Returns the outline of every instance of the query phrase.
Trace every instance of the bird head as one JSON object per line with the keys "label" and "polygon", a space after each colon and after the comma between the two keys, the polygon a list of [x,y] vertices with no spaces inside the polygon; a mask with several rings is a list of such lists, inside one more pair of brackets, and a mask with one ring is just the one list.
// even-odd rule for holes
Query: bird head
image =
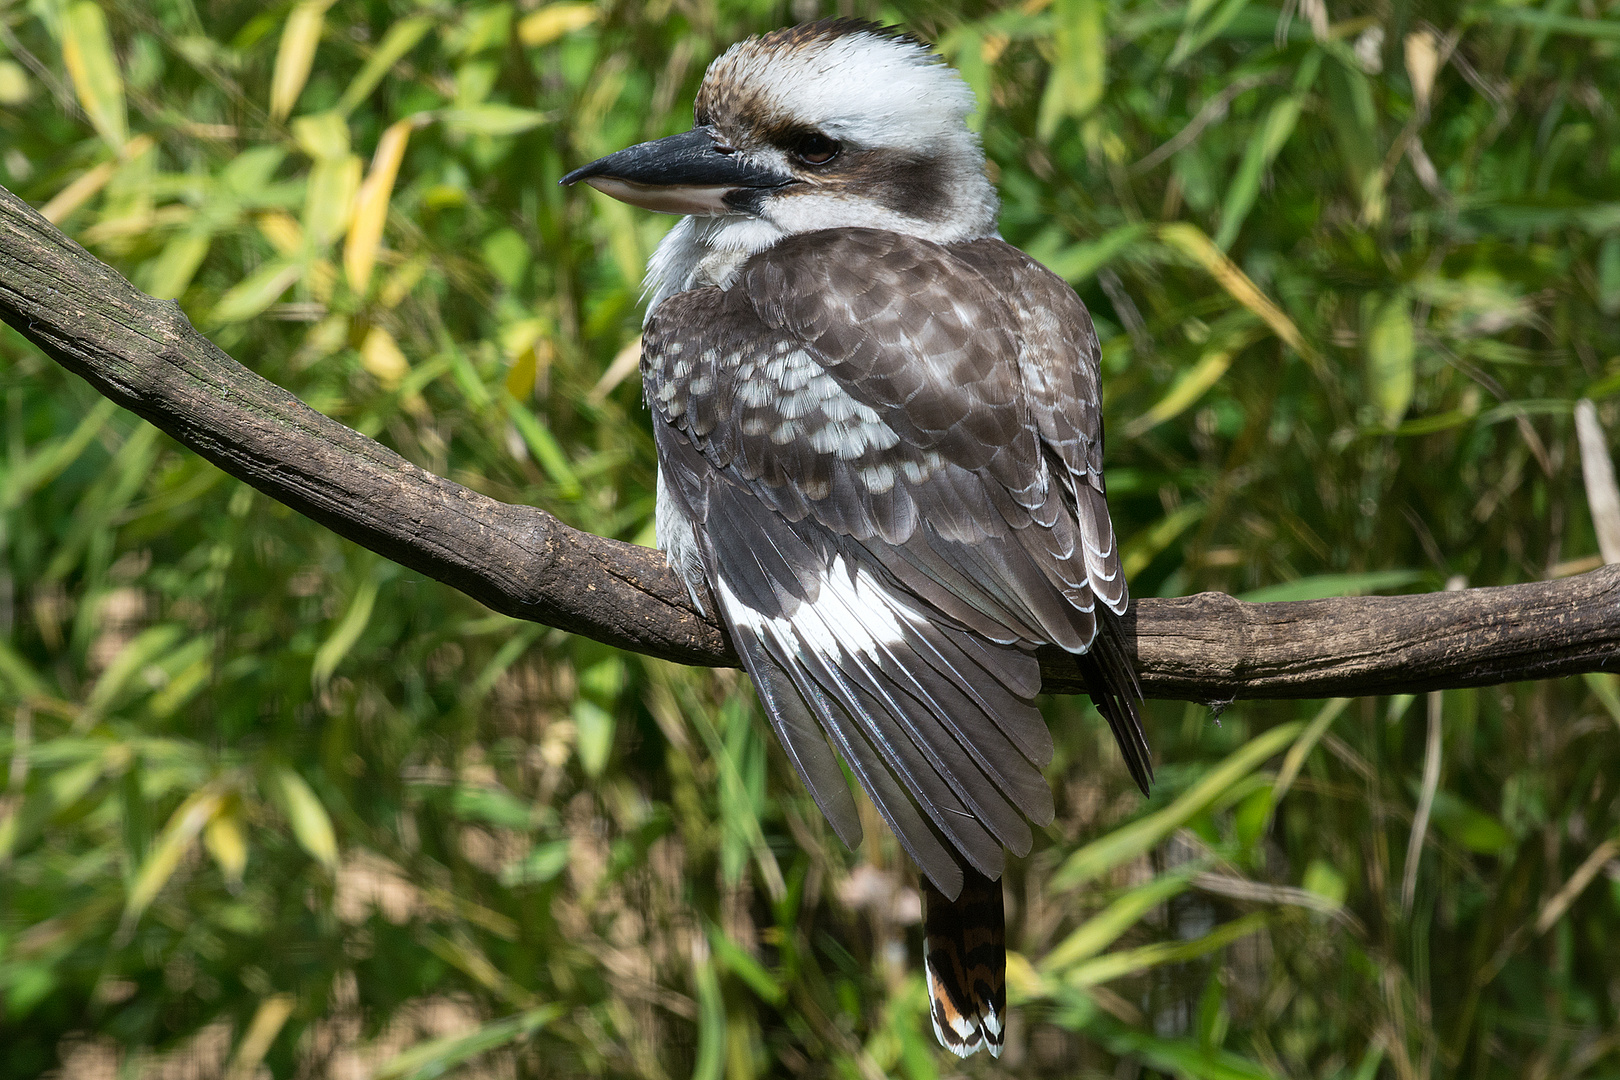
{"label": "bird head", "polygon": [[977,138],[964,121],[975,105],[971,89],[926,44],[908,35],[859,20],[832,19],[784,29],[738,43],[712,63],[695,99],[695,125],[690,131],[617,151],[563,177],[562,184],[586,183],[615,198],[651,210],[694,216],[731,219],[779,237],[829,228],[862,227],[886,229],[945,242],[993,234],[998,204]]}

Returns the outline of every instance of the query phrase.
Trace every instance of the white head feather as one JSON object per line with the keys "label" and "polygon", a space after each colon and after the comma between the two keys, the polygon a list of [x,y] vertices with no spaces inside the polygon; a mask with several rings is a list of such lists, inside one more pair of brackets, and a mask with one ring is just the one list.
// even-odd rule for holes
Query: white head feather
{"label": "white head feather", "polygon": [[[737,43],[710,65],[697,97],[697,122],[712,124],[747,160],[803,178],[762,200],[753,212],[683,219],[666,237],[648,264],[649,314],[665,296],[704,284],[727,286],[745,259],[790,235],[830,228],[873,227],[948,243],[995,234],[998,200],[985,172],[980,142],[965,121],[976,105],[973,93],[960,76],[923,43],[867,23],[839,19],[785,29]],[[785,130],[815,131],[840,143],[841,167],[820,172],[808,169],[772,137]]]}

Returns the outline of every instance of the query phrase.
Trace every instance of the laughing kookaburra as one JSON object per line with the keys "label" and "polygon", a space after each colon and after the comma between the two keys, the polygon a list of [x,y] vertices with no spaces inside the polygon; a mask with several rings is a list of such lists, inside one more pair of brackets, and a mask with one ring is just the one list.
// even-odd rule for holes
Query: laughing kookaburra
{"label": "laughing kookaburra", "polygon": [[659,456],[657,539],[700,603],[710,594],[788,757],[840,838],[854,847],[862,830],[840,757],[921,870],[926,907],[926,961],[936,1035],[957,1055],[1001,1048],[1005,1020],[1004,849],[1027,854],[1035,826],[1053,821],[1053,797],[1043,774],[1054,745],[1033,700],[1042,685],[1035,647],[1056,644],[1074,657],[1136,780],[1146,790],[1152,766],[1139,719],[1140,690],[1118,624],[1128,596],[1104,495],[1098,345],[1086,308],[1065,283],[997,237],[997,202],[978,141],[964,121],[975,102],[966,84],[921,41],[865,22],[829,19],[736,44],[709,67],[697,97],[693,130],[609,155],[564,177],[640,207],[684,215],[650,259],[642,373]]}

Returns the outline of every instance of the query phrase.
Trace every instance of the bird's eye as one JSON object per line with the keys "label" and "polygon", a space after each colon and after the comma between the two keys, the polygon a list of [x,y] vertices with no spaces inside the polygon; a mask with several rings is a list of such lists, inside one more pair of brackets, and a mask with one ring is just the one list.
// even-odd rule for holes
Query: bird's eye
{"label": "bird's eye", "polygon": [[811,165],[823,165],[837,156],[841,146],[835,141],[819,133],[811,132],[798,137],[791,146],[791,153],[802,162]]}

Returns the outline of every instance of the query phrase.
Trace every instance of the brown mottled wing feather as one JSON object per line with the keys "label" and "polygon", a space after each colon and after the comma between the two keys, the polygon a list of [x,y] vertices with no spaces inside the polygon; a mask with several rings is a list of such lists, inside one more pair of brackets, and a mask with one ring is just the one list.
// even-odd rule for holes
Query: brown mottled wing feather
{"label": "brown mottled wing feather", "polygon": [[1140,719],[1141,688],[1118,620],[1129,603],[1119,553],[1105,501],[1099,346],[1088,311],[1069,286],[1018,250],[997,240],[983,240],[955,247],[953,252],[987,276],[1010,301],[1020,326],[1020,361],[1044,446],[1062,461],[1084,539],[1088,582],[1108,612],[1099,614],[1098,639],[1077,661],[1090,695],[1111,728],[1133,778],[1146,795],[1153,776],[1150,751]]}
{"label": "brown mottled wing feather", "polygon": [[[1092,646],[1101,619],[1124,607],[1124,585],[1102,495],[1094,345],[1083,308],[1059,281],[1071,307],[1038,311],[1044,272],[1004,245],[975,259],[924,241],[871,230],[837,230],[790,239],[750,260],[731,289],[693,289],[660,304],[646,328],[643,363],[666,494],[692,526],[697,555],[748,670],[763,687],[768,712],[802,777],[842,835],[850,816],[834,782],[835,752],[843,757],[926,876],[949,898],[962,888],[963,865],[993,880],[1002,871],[1004,846],[1023,854],[1033,841],[1026,821],[1051,821],[1051,792],[1039,771],[1052,756],[1051,738],[1031,700],[1040,686],[1032,646],[1052,641],[1078,654]],[[1097,676],[1128,710],[1134,690],[1110,661]],[[1078,317],[1080,339],[1054,324]]]}
{"label": "brown mottled wing feather", "polygon": [[1005,920],[1002,884],[970,871],[956,900],[948,899],[925,880],[923,884],[925,915],[925,962],[932,1024],[939,1043],[964,1058],[984,1047],[996,1058],[1001,1055],[1006,1014],[1005,987]]}

